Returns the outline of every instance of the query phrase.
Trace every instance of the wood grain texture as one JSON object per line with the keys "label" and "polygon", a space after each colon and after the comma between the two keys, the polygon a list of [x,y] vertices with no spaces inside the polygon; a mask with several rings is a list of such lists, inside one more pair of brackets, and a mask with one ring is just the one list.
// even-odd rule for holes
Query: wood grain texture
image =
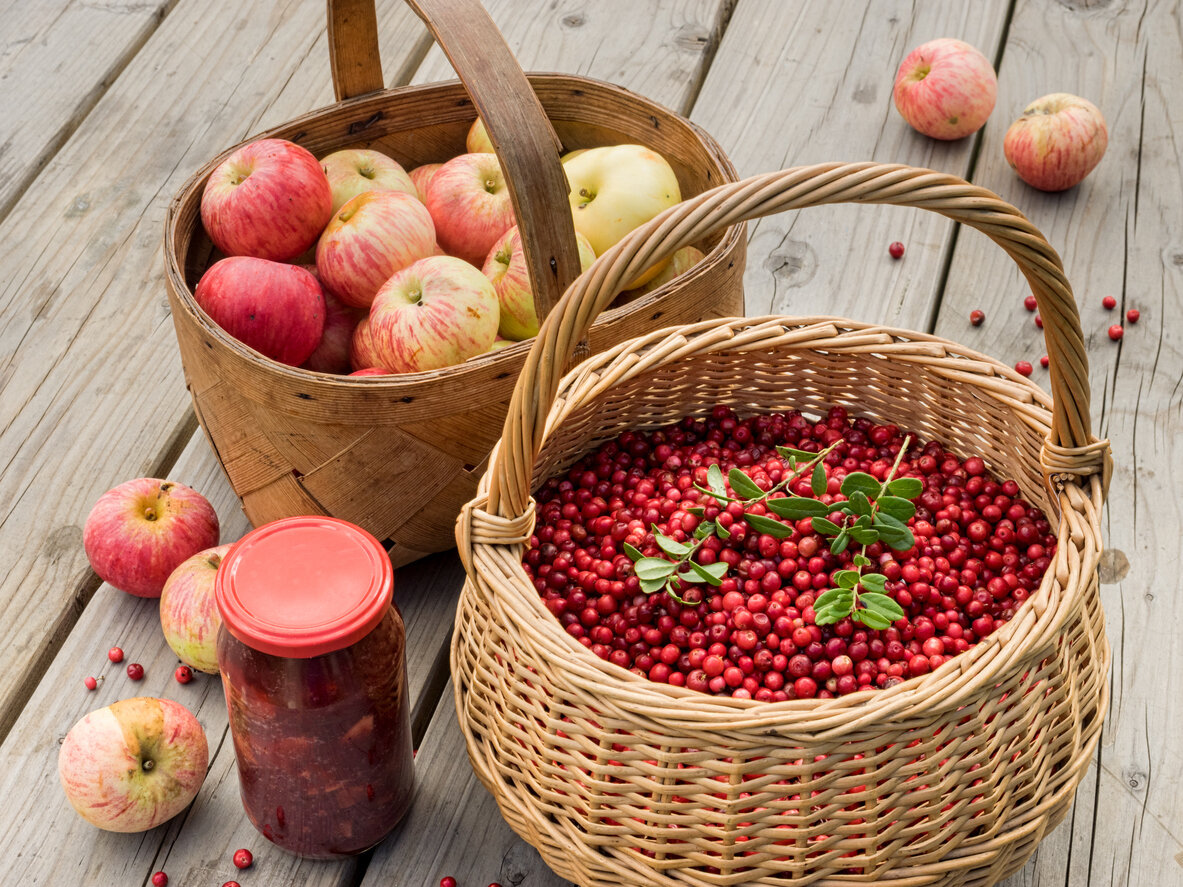
{"label": "wood grain texture", "polygon": [[[1049,836],[1025,870],[1005,885],[1183,885],[1183,795],[1183,754],[1178,738],[1183,722],[1183,704],[1173,676],[1183,670],[1183,647],[1173,641],[1174,627],[1183,619],[1183,587],[1177,567],[1178,540],[1183,527],[1177,480],[1183,473],[1178,414],[1183,361],[1183,243],[1179,227],[1179,194],[1183,192],[1179,143],[1183,124],[1176,92],[1183,73],[1183,48],[1175,4],[1158,2],[1091,4],[1026,0],[1017,4],[999,74],[998,108],[988,129],[974,179],[1018,204],[1061,253],[1078,298],[1090,359],[1096,433],[1111,438],[1115,464],[1108,505],[1101,592],[1114,654],[1111,709],[1092,772],[1080,789],[1070,823]],[[1110,140],[1106,158],[1082,184],[1060,194],[1044,194],[1024,185],[1008,167],[1001,151],[1005,128],[1031,100],[1054,90],[1089,97],[1106,115]],[[1009,362],[1025,359],[1036,365],[1034,380],[1047,380],[1036,360],[1045,350],[1031,315],[1023,309],[1017,276],[995,259],[979,237],[963,236],[954,253],[937,330]],[[1143,312],[1138,325],[1127,324],[1121,344],[1110,341],[1105,331],[1132,307]],[[985,310],[987,322],[974,330],[965,319],[972,308]],[[1117,297],[1118,309],[1109,313],[1100,304],[1105,295]]]}
{"label": "wood grain texture", "polygon": [[[166,203],[193,169],[254,130],[268,112],[287,119],[311,107],[310,96],[284,90],[305,63],[318,70],[322,101],[331,100],[323,5],[312,0],[295,0],[243,9],[240,4],[187,1],[175,8],[0,225],[0,377],[0,557],[0,618],[14,638],[0,654],[0,737],[7,731],[28,691],[29,677],[45,664],[97,585],[81,547],[81,525],[101,492],[128,478],[157,472],[168,454],[192,433],[193,425],[163,286],[160,242]],[[406,7],[385,5],[387,34],[410,22]],[[396,66],[398,43],[391,38],[387,54]]]}
{"label": "wood grain texture", "polygon": [[153,0],[141,3],[70,0],[5,0],[0,6],[0,122],[0,221],[5,217],[36,175],[73,132],[160,23],[176,0]]}
{"label": "wood grain texture", "polygon": [[[928,167],[965,177],[977,135],[949,143],[936,142],[913,131],[894,108],[891,90],[898,64],[912,47],[935,37],[958,36],[993,58],[1003,31],[1008,3],[1003,0],[976,3],[910,2],[903,0],[842,0],[832,3],[782,3],[777,0],[740,0],[690,116],[719,140],[743,177],[814,162],[876,160]],[[934,311],[953,226],[947,221],[905,209],[857,207],[782,216],[749,225],[749,259],[744,279],[747,314],[828,314],[925,330]],[[906,244],[905,258],[894,262],[886,251],[892,240]]]}

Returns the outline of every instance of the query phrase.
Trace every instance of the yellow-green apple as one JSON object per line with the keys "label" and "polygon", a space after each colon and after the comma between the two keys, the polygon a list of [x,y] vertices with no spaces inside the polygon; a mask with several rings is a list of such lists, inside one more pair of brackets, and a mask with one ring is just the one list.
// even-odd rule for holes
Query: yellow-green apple
{"label": "yellow-green apple", "polygon": [[354,371],[365,369],[375,368],[381,366],[370,332],[370,319],[368,315],[359,321],[354,331],[350,348],[350,363]]}
{"label": "yellow-green apple", "polygon": [[704,253],[696,247],[689,245],[674,252],[669,262],[661,272],[649,281],[638,288],[639,294],[648,293],[653,291],[676,278],[704,259]]}
{"label": "yellow-green apple", "polygon": [[899,66],[894,83],[893,98],[899,113],[914,129],[930,137],[943,140],[958,139],[977,131],[986,121],[995,105],[997,90],[997,77],[989,60],[975,47],[955,38],[940,38],[925,43],[912,50]]}
{"label": "yellow-green apple", "polygon": [[465,153],[445,162],[429,181],[424,201],[434,223],[438,242],[447,254],[460,258],[480,268],[496,240],[515,223],[511,197],[496,155],[489,153]]}
{"label": "yellow-green apple", "polygon": [[468,153],[494,153],[494,148],[482,120],[478,117],[471,125],[466,134],[466,148]]}
{"label": "yellow-green apple", "polygon": [[58,773],[68,801],[83,818],[101,829],[118,832],[141,832],[156,827],[181,812],[194,799],[204,780],[208,763],[208,745],[204,731],[194,715],[182,705],[171,700],[148,697],[136,697],[122,700],[83,716],[67,733],[58,754]]}
{"label": "yellow-green apple", "polygon": [[424,200],[427,190],[430,181],[438,170],[444,164],[440,163],[426,163],[408,170],[408,174],[415,186],[420,200]]}
{"label": "yellow-green apple", "polygon": [[[586,236],[596,255],[601,255],[631,231],[681,200],[678,178],[670,165],[659,153],[641,145],[622,144],[587,149],[568,157],[563,165],[570,187],[569,199],[576,231]],[[666,263],[660,262],[629,282],[628,287],[637,286],[656,275]]]}
{"label": "yellow-green apple", "polygon": [[[499,335],[513,341],[520,341],[538,334],[539,325],[519,228],[515,225],[505,232],[489,252],[481,270],[493,285],[498,298],[500,309]],[[586,270],[597,257],[586,237],[577,233],[576,238],[582,270]]]}
{"label": "yellow-green apple", "polygon": [[182,662],[200,671],[212,674],[218,673],[216,642],[221,620],[214,596],[214,579],[219,565],[232,546],[228,544],[204,550],[188,558],[176,567],[165,582],[160,598],[159,613],[163,633],[167,643]]}
{"label": "yellow-green apple", "polygon": [[302,368],[317,372],[336,374],[344,374],[350,371],[350,348],[354,331],[360,320],[366,316],[363,310],[346,305],[326,290],[324,294],[326,306],[324,330],[319,344],[310,356],[301,364]]}
{"label": "yellow-green apple", "polygon": [[332,213],[331,188],[322,168],[313,155],[302,147],[284,139],[262,139],[245,145],[227,157],[211,174],[204,188],[200,206],[203,225],[214,244],[227,255],[245,255],[280,261],[294,259],[314,244]]}
{"label": "yellow-green apple", "polygon": [[1064,93],[1053,93],[1036,100],[1029,105],[1007,131],[1003,144],[1004,154],[1009,164],[1026,184],[1045,191],[1060,191],[1078,184],[1097,166],[1106,151],[1108,138],[1107,127],[1101,111],[1087,99]]}
{"label": "yellow-green apple", "polygon": [[457,364],[474,355],[487,351],[496,339],[499,307],[492,283],[477,268],[465,261],[451,256],[434,256],[422,259],[391,277],[376,296],[370,312],[369,333],[378,359],[370,365],[387,368],[396,373],[424,371]]}
{"label": "yellow-green apple", "polygon": [[322,234],[317,246],[316,263],[319,275],[326,288],[348,305],[367,309],[378,289],[390,276],[418,259],[432,254],[436,244],[436,234],[431,217],[421,201],[408,194],[396,191],[366,191],[351,199],[334,215]]}
{"label": "yellow-green apple", "polygon": [[199,492],[183,484],[154,478],[137,478],[120,484],[101,495],[88,515],[83,528],[84,549],[92,567],[101,579],[115,587],[139,597],[159,598],[167,578],[176,567],[192,555],[219,544],[219,522],[213,507]]}
{"label": "yellow-green apple", "polygon": [[370,149],[343,149],[323,157],[320,162],[331,188],[332,196],[332,213],[336,213],[349,199],[366,191],[376,190],[399,191],[418,198],[418,190],[401,164],[383,153]]}
{"label": "yellow-green apple", "polygon": [[246,256],[233,256],[218,261],[203,274],[194,291],[195,300],[211,319],[233,337],[277,362],[299,367],[313,352],[322,338],[326,310],[323,290],[316,276],[300,266]]}

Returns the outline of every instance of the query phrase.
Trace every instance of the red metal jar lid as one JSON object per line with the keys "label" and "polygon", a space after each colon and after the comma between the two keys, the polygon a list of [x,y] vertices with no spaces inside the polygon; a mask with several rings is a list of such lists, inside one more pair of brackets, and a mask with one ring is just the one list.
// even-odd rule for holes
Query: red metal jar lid
{"label": "red metal jar lid", "polygon": [[351,523],[331,517],[301,516],[272,521],[244,535],[219,565],[215,582],[215,598],[224,625],[237,640],[261,652],[288,658],[308,658],[348,647],[368,634],[381,621],[392,601],[393,569],[384,548],[371,534]]}

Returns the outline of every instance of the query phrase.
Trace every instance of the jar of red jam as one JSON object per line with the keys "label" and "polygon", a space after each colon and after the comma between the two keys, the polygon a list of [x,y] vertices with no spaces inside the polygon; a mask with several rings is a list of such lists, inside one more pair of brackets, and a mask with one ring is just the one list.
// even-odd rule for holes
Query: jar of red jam
{"label": "jar of red jam", "polygon": [[216,577],[216,601],[222,620],[217,649],[238,768],[242,801],[252,823],[268,840],[297,855],[318,858],[340,858],[360,853],[374,846],[393,829],[410,804],[413,773],[403,622],[392,598],[393,570],[385,551],[374,537],[350,523],[333,518],[304,516],[271,522],[246,534],[222,561]]}

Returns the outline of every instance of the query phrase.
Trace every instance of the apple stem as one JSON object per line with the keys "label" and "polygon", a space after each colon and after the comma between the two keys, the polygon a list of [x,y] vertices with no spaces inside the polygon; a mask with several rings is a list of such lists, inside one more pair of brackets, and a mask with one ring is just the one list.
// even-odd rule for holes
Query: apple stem
{"label": "apple stem", "polygon": [[153,759],[148,758],[144,759],[141,766],[144,771],[150,771],[154,768],[155,764]]}
{"label": "apple stem", "polygon": [[144,515],[145,519],[150,521],[154,521],[157,519],[157,515],[156,511],[153,507],[149,506],[145,508]]}

